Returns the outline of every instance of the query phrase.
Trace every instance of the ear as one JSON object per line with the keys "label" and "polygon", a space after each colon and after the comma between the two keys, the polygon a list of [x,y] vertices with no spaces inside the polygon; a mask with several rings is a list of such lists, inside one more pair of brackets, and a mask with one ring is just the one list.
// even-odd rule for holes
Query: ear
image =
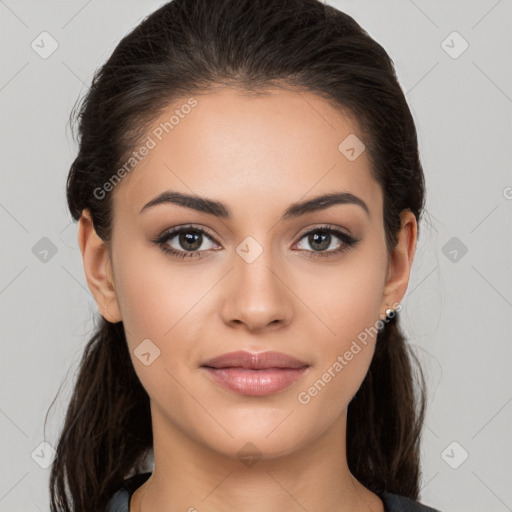
{"label": "ear", "polygon": [[110,257],[106,244],[97,234],[94,228],[89,210],[84,209],[79,220],[78,231],[78,240],[82,256],[84,269],[88,286],[95,300],[101,315],[107,320],[112,323],[116,323],[122,320],[115,289]]}
{"label": "ear", "polygon": [[396,309],[398,304],[400,304],[407,291],[410,273],[416,248],[417,238],[417,224],[415,215],[408,209],[402,211],[400,215],[401,221],[401,228],[398,237],[397,243],[390,256],[389,261],[385,287],[381,307],[381,311],[385,311],[387,308]]}

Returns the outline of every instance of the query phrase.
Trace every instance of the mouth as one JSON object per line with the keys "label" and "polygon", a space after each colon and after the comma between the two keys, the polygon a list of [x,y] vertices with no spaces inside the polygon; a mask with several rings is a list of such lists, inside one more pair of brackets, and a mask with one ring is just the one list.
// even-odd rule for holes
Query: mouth
{"label": "mouth", "polygon": [[276,393],[287,388],[303,376],[311,365],[294,357],[278,352],[248,353],[243,350],[222,355],[207,361],[201,366],[214,382],[227,389],[242,395],[251,396],[264,396]]}

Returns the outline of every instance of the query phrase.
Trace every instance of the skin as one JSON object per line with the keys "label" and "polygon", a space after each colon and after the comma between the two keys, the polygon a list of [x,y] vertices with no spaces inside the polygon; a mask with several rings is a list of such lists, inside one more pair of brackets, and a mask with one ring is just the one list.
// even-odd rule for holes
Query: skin
{"label": "skin", "polygon": [[[278,90],[256,98],[228,88],[196,96],[199,104],[113,189],[114,213],[112,244],[109,249],[95,232],[86,209],[79,223],[79,241],[87,282],[102,315],[111,322],[123,321],[135,371],[150,397],[154,440],[155,467],[152,477],[134,493],[129,511],[199,510],[282,511],[384,511],[381,500],[357,481],[346,466],[346,408],[364,379],[373,356],[376,338],[370,336],[365,347],[307,404],[298,403],[297,394],[309,388],[346,351],[361,332],[375,324],[389,306],[399,304],[406,292],[417,240],[416,217],[408,210],[403,211],[398,243],[389,258],[386,252],[383,221],[382,188],[372,179],[366,151],[350,162],[337,147],[351,133],[365,140],[356,123],[313,94]],[[258,352],[274,350],[290,354],[310,364],[309,371],[289,388],[265,397],[243,396],[215,385],[199,366],[208,358],[239,349]],[[190,223],[211,230],[216,240],[203,236],[200,257],[187,259],[172,258],[150,242],[166,229]],[[222,201],[231,209],[234,218],[227,220],[173,204],[158,205],[139,214],[144,205],[166,189]],[[340,254],[316,259],[307,256],[315,252],[304,233],[325,224],[341,228],[361,241]],[[355,204],[342,204],[286,221],[278,220],[291,203],[338,191],[350,192],[367,202],[371,215]],[[133,354],[138,345],[148,337],[160,350],[160,355],[147,367]],[[264,251],[250,264],[235,251],[247,236],[252,236]],[[248,441],[255,445],[262,457],[249,468],[236,455]],[[177,236],[166,244],[185,252]],[[174,111],[174,104],[154,124],[167,120]],[[333,234],[329,251],[344,244]]]}

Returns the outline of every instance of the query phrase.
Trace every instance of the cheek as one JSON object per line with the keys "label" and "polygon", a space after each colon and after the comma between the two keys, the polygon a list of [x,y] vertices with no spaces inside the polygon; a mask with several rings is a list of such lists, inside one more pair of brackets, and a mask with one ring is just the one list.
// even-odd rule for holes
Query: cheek
{"label": "cheek", "polygon": [[316,361],[315,370],[297,395],[297,402],[314,414],[325,414],[333,420],[348,404],[359,388],[366,375],[374,353],[383,288],[378,284],[384,281],[385,269],[381,261],[375,256],[367,257],[361,252],[351,261],[346,260],[334,273],[331,268],[328,275],[317,274],[317,282],[323,286],[308,290],[308,304],[314,304],[314,315],[320,319],[315,330]]}
{"label": "cheek", "polygon": [[385,273],[385,266],[379,258],[367,250],[368,256],[362,251],[347,258],[336,270],[334,267],[318,269],[315,274],[315,281],[317,285],[313,287],[310,279],[304,281],[303,290],[299,292],[308,306],[313,316],[317,318],[317,331],[325,341],[324,348],[332,355],[333,351],[342,352],[350,345],[351,340],[355,339],[368,328],[374,326],[379,317]]}
{"label": "cheek", "polygon": [[[374,353],[377,336],[376,324],[373,314],[374,308],[371,304],[372,300],[368,296],[364,298],[354,298],[346,303],[346,309],[338,307],[338,314],[328,318],[334,334],[328,332],[318,339],[318,347],[316,357],[317,362],[311,375],[297,392],[296,399],[299,407],[303,409],[303,413],[310,417],[323,418],[316,427],[320,431],[323,425],[333,423],[346,408],[360,387],[367,374]],[[343,301],[339,298],[338,305]]]}
{"label": "cheek", "polygon": [[[165,256],[159,254],[157,249],[133,243],[127,244],[119,243],[116,249],[119,256],[115,262],[116,290],[131,358],[136,373],[141,383],[151,397],[173,397],[177,400],[180,395],[180,387],[171,377],[176,374],[176,363],[187,361],[190,357],[186,334],[183,330],[193,315],[191,311],[198,300],[197,294],[201,293],[190,280],[167,262]],[[177,375],[179,381],[183,380]]]}
{"label": "cheek", "polygon": [[[142,383],[148,390],[154,387],[157,394],[161,384],[169,385],[169,376],[163,369],[167,369],[178,377],[183,373],[183,366],[194,365],[199,356],[197,344],[190,342],[204,337],[205,314],[203,308],[208,302],[208,295],[217,279],[206,277],[203,271],[182,269],[174,262],[170,262],[159,249],[131,242],[126,244],[120,243],[116,249],[120,256],[115,263],[116,289],[129,349],[135,369]],[[150,366],[143,365],[136,357],[141,351],[140,347],[146,347],[150,352],[154,351],[158,356]]]}
{"label": "cheek", "polygon": [[[116,286],[117,296],[123,319],[124,325],[131,342],[135,343],[145,338],[161,339],[171,329],[193,304],[195,284],[188,281],[184,276],[182,272],[176,271],[176,265],[171,266],[164,255],[158,248],[150,247],[141,242],[131,242],[121,239],[116,248],[119,258],[115,261],[116,275]],[[133,235],[133,241],[137,236]]]}

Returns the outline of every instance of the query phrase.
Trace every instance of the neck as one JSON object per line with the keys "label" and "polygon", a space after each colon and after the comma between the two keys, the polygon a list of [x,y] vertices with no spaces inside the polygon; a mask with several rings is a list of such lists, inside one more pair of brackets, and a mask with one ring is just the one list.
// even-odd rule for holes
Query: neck
{"label": "neck", "polygon": [[155,464],[152,476],[133,496],[130,506],[130,512],[160,512],[172,510],[220,512],[226,510],[242,510],[246,512],[280,512],[284,510],[322,510],[326,512],[384,512],[383,504],[379,497],[367,489],[354,478],[347,467],[345,444],[346,414],[313,443],[299,448],[291,453],[276,456],[241,443],[246,448],[233,457],[215,451],[196,442],[177,428],[169,425],[157,410],[152,410]]}

